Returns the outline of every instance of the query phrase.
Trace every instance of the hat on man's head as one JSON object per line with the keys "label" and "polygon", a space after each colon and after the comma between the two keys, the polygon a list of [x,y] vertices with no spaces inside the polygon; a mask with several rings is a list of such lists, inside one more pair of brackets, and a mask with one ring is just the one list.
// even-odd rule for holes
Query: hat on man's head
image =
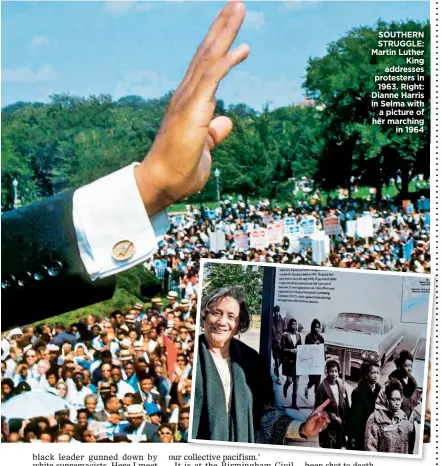
{"label": "hat on man's head", "polygon": [[144,417],[145,413],[143,406],[144,405],[138,404],[134,404],[127,406],[126,415],[127,418],[137,418]]}
{"label": "hat on man's head", "polygon": [[47,350],[51,352],[58,352],[60,349],[61,348],[57,345],[49,343],[46,347]]}
{"label": "hat on man's head", "polygon": [[178,297],[178,293],[175,291],[169,291],[167,297],[167,299],[177,299]]}
{"label": "hat on man's head", "polygon": [[187,299],[182,299],[180,303],[180,305],[184,307],[189,305],[189,300]]}
{"label": "hat on man's head", "polygon": [[136,350],[142,350],[144,347],[144,343],[140,341],[136,341],[136,343],[135,341],[133,345],[135,349]]}
{"label": "hat on man's head", "polygon": [[132,344],[130,339],[128,338],[123,338],[119,343],[120,347],[126,348],[130,348]]}
{"label": "hat on man's head", "polygon": [[133,315],[127,314],[124,319],[128,324],[133,324],[135,320],[136,319],[132,316]]}
{"label": "hat on man's head", "polygon": [[135,303],[132,307],[134,309],[138,310],[142,310],[143,308],[143,304],[138,302],[139,303]]}
{"label": "hat on man's head", "polygon": [[159,297],[154,297],[156,298],[152,298],[151,302],[153,303],[151,304],[162,304],[162,299]]}
{"label": "hat on man's head", "polygon": [[24,335],[21,329],[19,328],[15,328],[11,330],[10,330],[6,337],[9,341],[12,337],[17,336],[22,336]]}
{"label": "hat on man's head", "polygon": [[129,350],[120,350],[119,355],[119,360],[123,361],[127,361],[132,359],[132,356]]}
{"label": "hat on man's head", "polygon": [[111,390],[111,383],[109,382],[104,381],[100,381],[98,384],[98,391],[101,392],[110,392]]}

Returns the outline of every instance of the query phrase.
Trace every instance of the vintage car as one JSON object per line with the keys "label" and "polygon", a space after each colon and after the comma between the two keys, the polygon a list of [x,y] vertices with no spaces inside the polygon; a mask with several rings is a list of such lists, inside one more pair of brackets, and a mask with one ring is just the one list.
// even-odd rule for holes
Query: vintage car
{"label": "vintage car", "polygon": [[393,357],[395,348],[400,344],[404,337],[404,333],[397,327],[393,325],[392,321],[388,318],[372,314],[365,314],[353,312],[339,313],[331,328],[328,329],[324,335],[325,341],[325,352],[327,358],[339,359],[347,361],[348,365],[347,370],[351,368],[359,368],[364,360],[377,361],[382,366]]}

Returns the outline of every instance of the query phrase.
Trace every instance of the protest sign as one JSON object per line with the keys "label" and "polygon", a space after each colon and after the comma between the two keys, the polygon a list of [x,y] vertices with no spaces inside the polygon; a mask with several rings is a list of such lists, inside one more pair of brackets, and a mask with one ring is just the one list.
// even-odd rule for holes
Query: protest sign
{"label": "protest sign", "polygon": [[246,232],[240,231],[242,232],[236,232],[234,235],[234,241],[237,249],[248,249],[249,245],[249,237],[247,232]]}
{"label": "protest sign", "polygon": [[356,231],[356,226],[357,222],[355,220],[351,220],[346,222],[346,232],[347,236],[351,237],[355,237]]}
{"label": "protest sign", "polygon": [[272,224],[268,224],[267,227],[267,239],[270,244],[281,243],[283,239],[284,231],[284,222],[280,221],[279,221]]}
{"label": "protest sign", "polygon": [[412,252],[414,248],[414,241],[412,237],[403,247],[403,258],[407,260],[410,260],[412,257]]}
{"label": "protest sign", "polygon": [[225,234],[222,230],[218,230],[215,232],[210,232],[209,239],[210,246],[210,250],[216,252],[227,249],[226,248]]}
{"label": "protest sign", "polygon": [[321,375],[324,373],[325,359],[324,344],[315,344],[311,345],[301,345],[297,346],[296,375]]}
{"label": "protest sign", "polygon": [[374,236],[373,227],[373,221],[372,216],[368,215],[362,215],[364,216],[358,218],[356,221],[356,232],[359,237],[363,238],[372,237]]}
{"label": "protest sign", "polygon": [[290,245],[288,251],[290,253],[296,253],[296,254],[300,253],[302,249],[302,245],[299,237],[295,237],[290,235],[289,237],[289,241]]}
{"label": "protest sign", "polygon": [[330,216],[326,218],[325,218],[323,222],[324,226],[324,232],[328,235],[336,235],[340,233],[340,222],[337,216]]}
{"label": "protest sign", "polygon": [[287,236],[290,240],[291,241],[296,238],[300,237],[302,234],[301,228],[300,225],[295,225],[291,227],[289,233],[286,233]]}
{"label": "protest sign", "polygon": [[293,217],[289,217],[284,220],[285,226],[285,233],[288,237],[293,236],[299,236],[300,232],[301,232],[300,227],[300,226],[296,224],[296,219]]}
{"label": "protest sign", "polygon": [[316,230],[316,223],[315,218],[305,218],[307,219],[303,219],[300,223],[301,228],[302,227],[304,236],[305,235],[309,235],[313,234]]}
{"label": "protest sign", "polygon": [[312,258],[315,264],[321,265],[326,259],[329,252],[330,246],[329,236],[322,235],[324,236],[312,236],[311,238]]}
{"label": "protest sign", "polygon": [[430,213],[426,213],[424,217],[424,225],[426,226],[430,226]]}
{"label": "protest sign", "polygon": [[414,205],[412,203],[408,203],[406,207],[406,211],[408,214],[412,214],[414,211]]}
{"label": "protest sign", "polygon": [[255,230],[251,231],[250,236],[250,245],[252,248],[259,249],[264,249],[266,246],[267,241],[266,236],[266,229],[260,228]]}

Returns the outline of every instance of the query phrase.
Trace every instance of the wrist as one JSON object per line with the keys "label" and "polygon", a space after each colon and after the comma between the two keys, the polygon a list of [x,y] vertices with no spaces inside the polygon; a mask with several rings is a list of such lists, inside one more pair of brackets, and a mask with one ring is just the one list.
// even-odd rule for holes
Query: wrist
{"label": "wrist", "polygon": [[[134,173],[135,179],[140,196],[147,212],[150,217],[156,214],[175,202],[171,197],[166,194],[165,189],[161,189],[161,180],[163,177],[163,170],[156,164],[150,163],[146,160],[139,165],[135,167]],[[148,179],[148,182],[144,181]]]}

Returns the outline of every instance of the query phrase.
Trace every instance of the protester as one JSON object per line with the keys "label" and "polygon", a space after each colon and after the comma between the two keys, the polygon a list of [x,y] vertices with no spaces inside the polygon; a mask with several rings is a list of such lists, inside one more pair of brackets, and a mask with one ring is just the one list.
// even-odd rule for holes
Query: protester
{"label": "protester", "polygon": [[283,389],[283,394],[286,399],[288,395],[287,392],[291,384],[293,385],[292,394],[292,409],[300,410],[297,404],[297,397],[299,381],[300,376],[297,375],[296,367],[297,355],[297,346],[301,344],[301,337],[297,330],[297,321],[294,319],[290,319],[285,333],[283,334],[281,342],[282,364],[282,372],[286,379]]}
{"label": "protester", "polygon": [[[416,208],[412,214],[395,201],[387,198],[375,203],[369,199],[354,199],[328,200],[326,204],[317,203],[313,205],[306,201],[296,201],[283,207],[269,201],[247,202],[240,198],[223,200],[215,210],[202,205],[198,208],[188,204],[185,212],[172,217],[171,226],[153,257],[146,263],[161,281],[165,290],[174,289],[191,301],[191,290],[188,286],[189,281],[194,280],[194,271],[202,258],[214,258],[272,263],[291,263],[299,265],[313,265],[387,271],[430,273],[430,226],[423,211]],[[238,232],[249,232],[257,228],[266,228],[268,224],[291,218],[298,224],[307,219],[312,219],[318,232],[323,230],[325,218],[335,216],[339,218],[340,233],[331,238],[329,256],[319,264],[313,262],[311,244],[306,240],[301,242],[286,234],[280,242],[256,249],[249,244],[247,248],[237,247],[233,235]],[[347,233],[348,222],[356,220],[366,214],[372,217],[374,236],[368,239]],[[218,230],[225,234],[225,249],[219,250],[210,247],[210,234]],[[413,239],[413,247],[409,252],[405,247]]]}
{"label": "protester", "polygon": [[[64,400],[67,408],[38,419],[41,425],[42,420],[48,424],[37,429],[38,420],[11,415],[8,420],[18,419],[22,426],[18,431],[18,439],[13,435],[10,441],[55,442],[107,442],[112,441],[159,442],[158,425],[171,425],[173,442],[188,442],[189,405],[192,383],[193,349],[195,333],[194,310],[188,311],[189,302],[176,294],[164,306],[161,297],[154,298],[155,305],[138,303],[116,310],[109,310],[108,317],[88,316],[68,329],[61,323],[53,325],[43,324],[36,326],[36,337],[31,345],[29,336],[34,334],[28,327],[4,334],[2,342],[14,341],[15,349],[3,354],[2,395],[2,411],[9,401],[25,390],[35,391],[37,403],[37,392],[50,391]],[[16,363],[14,357],[20,353],[25,354],[25,362]],[[170,303],[173,307],[173,319],[169,319]],[[12,370],[13,378],[4,377],[10,372],[8,366]],[[94,329],[99,330],[94,337]],[[9,437],[3,434],[8,443]]]}
{"label": "protester", "polygon": [[409,419],[417,403],[417,383],[415,379],[412,375],[413,363],[413,355],[407,350],[402,350],[397,358],[394,362],[397,368],[397,369],[388,375],[390,380],[395,379],[401,382],[403,399],[402,401],[401,408]]}
{"label": "protester", "polygon": [[403,388],[399,380],[394,379],[390,381],[385,385],[384,396],[379,396],[376,403],[375,411],[370,416],[367,422],[365,437],[365,451],[412,454],[413,453],[415,438],[415,431],[413,421],[409,419],[401,408],[403,401]]}
{"label": "protester", "polygon": [[325,410],[329,415],[330,423],[326,430],[319,433],[319,444],[321,448],[340,449],[344,448],[346,444],[344,432],[344,424],[349,405],[346,389],[338,376],[341,371],[340,364],[333,359],[329,359],[325,365],[325,369],[326,377],[320,384],[317,390],[315,402],[315,408],[327,400],[331,402],[326,406]]}
{"label": "protester", "polygon": [[374,412],[376,400],[382,386],[378,383],[380,378],[380,368],[378,362],[368,361],[364,361],[361,366],[361,379],[351,395],[351,405],[346,426],[346,430],[348,437],[348,448],[355,450],[364,450],[366,424],[369,417]]}
{"label": "protester", "polygon": [[[305,345],[312,344],[324,344],[324,339],[320,332],[321,332],[321,322],[317,319],[313,319],[311,325],[311,329],[310,333],[306,335],[305,340]],[[309,380],[305,388],[304,396],[307,400],[309,396],[309,389],[314,387],[314,394],[316,394],[319,385],[321,380],[321,375],[309,375]]]}
{"label": "protester", "polygon": [[281,344],[282,336],[286,329],[286,323],[284,319],[280,316],[280,306],[274,306],[273,311],[272,334],[272,353],[274,364],[274,374],[276,378],[276,383],[281,385],[279,371],[283,356],[281,348]]}

